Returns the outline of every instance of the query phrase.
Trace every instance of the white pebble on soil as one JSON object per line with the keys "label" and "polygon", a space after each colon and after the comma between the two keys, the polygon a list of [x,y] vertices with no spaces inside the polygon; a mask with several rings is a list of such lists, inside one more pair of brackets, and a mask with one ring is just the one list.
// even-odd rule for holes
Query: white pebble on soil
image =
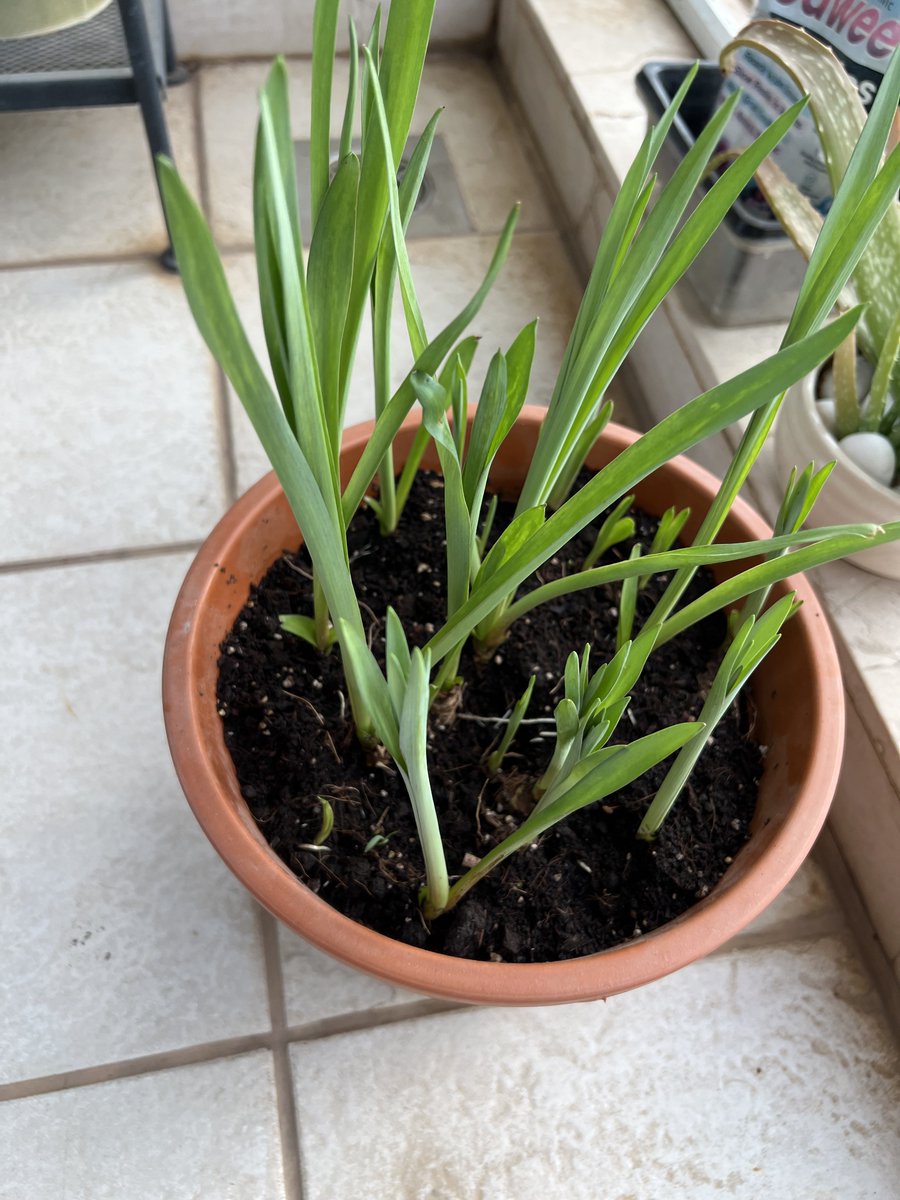
{"label": "white pebble on soil", "polygon": [[873,479],[884,486],[888,486],[892,484],[896,468],[896,456],[891,442],[881,434],[873,432],[859,432],[849,435],[840,441],[840,447],[850,460]]}
{"label": "white pebble on soil", "polygon": [[820,419],[827,432],[833,436],[835,435],[836,421],[836,411],[835,402],[832,398],[817,401],[816,407]]}

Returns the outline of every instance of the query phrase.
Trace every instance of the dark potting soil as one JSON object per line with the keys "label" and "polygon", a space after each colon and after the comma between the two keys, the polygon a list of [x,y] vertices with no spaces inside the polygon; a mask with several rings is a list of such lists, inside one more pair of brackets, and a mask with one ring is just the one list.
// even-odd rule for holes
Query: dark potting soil
{"label": "dark potting soil", "polygon": [[[218,705],[244,797],[269,844],[304,883],[346,915],[395,939],[451,955],[517,962],[551,961],[589,954],[648,932],[680,914],[711,890],[748,836],[761,772],[761,752],[752,738],[752,700],[744,699],[719,726],[675,808],[652,845],[636,840],[636,829],[665,773],[665,763],[619,793],[574,814],[493,870],[451,911],[427,926],[416,902],[425,874],[404,782],[389,762],[368,759],[353,733],[337,649],[323,658],[307,642],[280,630],[279,614],[312,613],[309,561],[303,548],[283,554],[252,594],[221,650]],[[457,710],[432,719],[427,753],[451,879],[505,837],[530,811],[532,786],[550,760],[552,717],[567,654],[591,643],[593,670],[614,654],[619,585],[575,593],[542,605],[515,624],[491,660],[478,664],[468,649],[461,664],[465,684]],[[348,531],[352,573],[376,654],[383,655],[383,618],[388,603],[398,611],[411,644],[424,644],[445,616],[443,486],[438,476],[419,475],[397,534],[383,540],[372,512],[362,509]],[[720,615],[686,632],[653,654],[614,740],[638,736],[697,715],[720,654],[726,624]],[[535,674],[537,679],[527,718],[546,720],[522,725],[500,772],[491,778],[483,764],[503,731],[500,723]],[[596,536],[596,524],[574,539],[525,588],[579,570]],[[321,826],[320,795],[329,798],[335,823],[323,853],[308,849]],[[659,576],[639,594],[637,627],[649,612],[666,581]],[[648,548],[657,522],[636,512],[637,539]],[[711,576],[700,571],[689,594],[697,595],[711,585]],[[512,517],[512,505],[500,504],[494,534]],[[629,556],[630,542],[609,550],[603,562]]]}

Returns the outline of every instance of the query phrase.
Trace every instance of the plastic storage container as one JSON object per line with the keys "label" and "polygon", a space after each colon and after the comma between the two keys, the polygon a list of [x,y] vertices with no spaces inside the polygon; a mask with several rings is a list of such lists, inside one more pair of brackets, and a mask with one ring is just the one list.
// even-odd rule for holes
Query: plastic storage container
{"label": "plastic storage container", "polygon": [[[707,315],[716,325],[727,326],[774,322],[789,317],[806,268],[805,260],[784,232],[776,219],[762,220],[737,201],[684,278]],[[701,63],[696,77],[662,147],[656,166],[662,181],[669,179],[714,109],[722,78],[718,63]],[[689,63],[655,62],[644,65],[637,77],[638,88],[653,123],[659,119],[686,76]]]}

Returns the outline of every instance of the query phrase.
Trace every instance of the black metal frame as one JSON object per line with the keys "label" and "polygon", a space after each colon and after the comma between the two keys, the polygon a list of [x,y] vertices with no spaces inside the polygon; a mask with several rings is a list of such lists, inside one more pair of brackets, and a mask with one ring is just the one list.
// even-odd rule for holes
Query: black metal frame
{"label": "black metal frame", "polygon": [[[176,85],[188,79],[188,72],[178,65],[166,0],[161,0],[164,41],[166,78],[161,78],[156,66],[151,39],[142,0],[116,0],[131,66],[131,75],[86,72],[83,79],[52,79],[6,80],[0,75],[0,112],[61,108],[101,106],[112,104],[136,104],[140,106],[157,186],[156,155],[173,156],[162,100],[167,85]],[[173,272],[177,270],[171,242],[161,256],[162,265]]]}

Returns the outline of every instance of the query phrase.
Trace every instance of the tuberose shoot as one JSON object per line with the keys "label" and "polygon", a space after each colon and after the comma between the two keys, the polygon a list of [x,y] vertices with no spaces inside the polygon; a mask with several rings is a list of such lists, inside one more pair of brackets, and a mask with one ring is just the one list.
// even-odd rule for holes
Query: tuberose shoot
{"label": "tuberose shoot", "polygon": [[[488,363],[476,402],[468,377],[479,346],[473,324],[508,255],[518,215],[512,208],[480,285],[444,328],[427,327],[405,237],[441,118],[439,110],[420,126],[400,179],[397,174],[411,134],[435,0],[395,0],[364,41],[351,22],[349,87],[340,112],[330,108],[339,0],[317,0],[313,56],[310,229],[301,228],[285,62],[275,62],[261,91],[253,181],[254,236],[268,367],[261,365],[245,332],[206,219],[170,160],[157,163],[169,226],[187,298],[199,329],[247,411],[297,519],[315,574],[312,612],[283,614],[282,627],[325,653],[339,654],[356,733],[371,755],[386,755],[404,780],[418,831],[425,882],[420,903],[425,920],[436,921],[499,863],[584,807],[609,798],[669,758],[673,760],[634,834],[651,840],[677,801],[704,746],[795,610],[790,591],[769,605],[770,589],[801,570],[900,536],[898,525],[802,529],[828,470],[811,466],[790,481],[773,537],[736,545],[715,540],[765,441],[786,390],[834,353],[860,325],[862,306],[827,319],[900,187],[900,157],[881,160],[900,91],[900,57],[895,57],[823,226],[779,352],[698,397],[656,425],[601,469],[581,474],[590,451],[613,412],[607,390],[644,326],[698,254],[805,104],[797,103],[730,164],[694,208],[690,207],[736,100],[733,96],[711,119],[666,186],[656,191],[654,164],[693,77],[692,71],[660,121],[645,137],[608,218],[512,519],[496,534],[491,470],[527,399],[539,330],[532,321],[505,347],[486,346]],[[589,588],[603,605],[611,587],[619,600],[617,652],[604,663],[586,645],[567,660],[552,725],[550,761],[533,778],[529,813],[468,870],[447,862],[428,765],[434,709],[463,687],[462,662],[490,657],[527,613],[568,593]],[[386,538],[396,529],[428,446],[433,446],[443,474],[447,616],[424,645],[415,643],[394,609],[369,613],[355,591],[346,530],[362,504],[370,505]],[[737,613],[714,680],[693,718],[630,740],[626,712],[649,658],[681,631],[720,609]],[[636,488],[669,460],[744,418],[750,420],[709,512],[669,508],[651,541],[623,557],[620,545],[636,533],[630,508]],[[337,467],[354,363],[367,310],[371,325],[375,422],[360,460],[344,485]],[[497,744],[483,765],[491,775],[520,760],[533,680],[508,714],[498,713]],[[546,562],[592,524],[596,535],[580,572],[522,590]],[[738,563],[737,572],[697,599],[682,603],[697,568]],[[415,409],[422,420],[404,463],[394,448],[399,429]],[[650,578],[668,579],[650,613],[639,619],[639,600]],[[399,377],[391,333],[401,312],[408,346]],[[317,845],[327,847],[335,817],[323,797]],[[384,656],[377,654],[370,635],[373,616],[384,628]],[[331,131],[340,130],[336,168],[331,172]]]}

